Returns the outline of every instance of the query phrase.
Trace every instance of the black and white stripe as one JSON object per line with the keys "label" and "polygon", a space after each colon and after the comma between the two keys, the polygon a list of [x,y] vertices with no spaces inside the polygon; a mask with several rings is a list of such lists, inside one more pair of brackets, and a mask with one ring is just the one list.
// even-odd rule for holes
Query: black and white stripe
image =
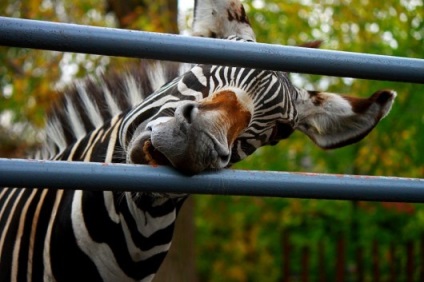
{"label": "black and white stripe", "polygon": [[[175,219],[178,211],[186,195],[170,197],[164,195],[102,191],[31,189],[3,188],[0,193],[0,281],[151,281],[170,247]],[[127,75],[105,78],[96,82],[92,80],[76,84],[74,89],[69,90],[51,113],[46,131],[46,144],[35,156],[58,160],[125,163],[125,153],[118,141],[118,134],[125,112],[171,78],[179,75],[180,70],[174,65],[153,64],[131,70]]]}
{"label": "black and white stripe", "polygon": [[[170,246],[175,218],[186,195],[164,195],[102,191],[93,192],[80,190],[14,189],[4,188],[0,195],[0,281],[76,281],[80,279],[92,281],[150,281],[153,277]],[[249,126],[235,141],[232,150],[231,163],[239,161],[252,153],[261,146],[272,143],[275,129],[275,120],[285,120],[289,123],[296,120],[297,113],[292,104],[292,97],[297,91],[288,80],[285,73],[245,68],[208,65],[197,65],[181,75],[181,69],[174,64],[162,65],[154,63],[133,69],[123,76],[117,75],[76,83],[56,106],[50,115],[46,132],[46,144],[35,156],[57,160],[122,163],[127,162],[126,149],[136,129],[141,125],[162,117],[172,116],[178,106],[189,101],[199,101],[221,90],[229,89],[237,93],[246,93],[253,114]]]}
{"label": "black and white stripe", "polygon": [[123,120],[119,135],[121,145],[126,149],[136,129],[140,124],[146,124],[150,121],[166,116],[172,116],[176,108],[187,101],[199,101],[222,90],[229,89],[246,93],[252,101],[253,115],[249,126],[241,136],[236,140],[232,149],[231,164],[240,161],[260,147],[272,143],[272,135],[276,120],[285,120],[289,124],[296,123],[297,113],[292,103],[292,95],[298,95],[299,90],[290,83],[286,73],[237,67],[206,65],[197,65],[185,74],[166,85],[127,114]]}

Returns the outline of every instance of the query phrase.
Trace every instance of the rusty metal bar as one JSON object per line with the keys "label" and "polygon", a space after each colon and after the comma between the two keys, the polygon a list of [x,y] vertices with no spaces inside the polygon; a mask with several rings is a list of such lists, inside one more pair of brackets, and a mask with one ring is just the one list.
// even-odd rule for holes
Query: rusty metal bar
{"label": "rusty metal bar", "polygon": [[59,189],[110,190],[120,191],[155,192],[232,195],[324,199],[380,201],[415,202],[424,202],[424,179],[366,176],[276,172],[225,170],[192,176],[185,176],[168,167],[155,167],[139,165],[46,161],[11,159],[0,159],[0,186],[19,187],[38,187]]}
{"label": "rusty metal bar", "polygon": [[223,40],[154,33],[138,31],[107,28],[21,19],[0,17],[0,45],[18,47],[97,54],[102,55],[158,59],[194,63],[217,64],[314,74],[382,80],[387,80],[418,83],[424,83],[424,60],[408,58],[314,49],[266,44],[238,42]]}

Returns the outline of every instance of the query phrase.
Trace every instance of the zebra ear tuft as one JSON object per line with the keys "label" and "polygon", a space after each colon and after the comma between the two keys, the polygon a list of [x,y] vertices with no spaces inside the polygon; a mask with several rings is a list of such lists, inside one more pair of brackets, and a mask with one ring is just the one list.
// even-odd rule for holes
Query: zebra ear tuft
{"label": "zebra ear tuft", "polygon": [[319,146],[325,149],[329,149],[341,147],[355,143],[361,140],[376,126],[378,122],[388,114],[396,96],[396,92],[389,90],[382,90],[375,92],[370,98],[360,98],[343,96],[335,94],[312,91],[306,92],[307,99],[295,102],[299,116],[298,123],[296,128],[304,133],[314,141]]}
{"label": "zebra ear tuft", "polygon": [[227,38],[230,36],[236,36],[245,40],[256,41],[255,36],[243,6],[239,0],[196,0],[195,3],[192,31],[192,35],[197,36],[215,38]]}

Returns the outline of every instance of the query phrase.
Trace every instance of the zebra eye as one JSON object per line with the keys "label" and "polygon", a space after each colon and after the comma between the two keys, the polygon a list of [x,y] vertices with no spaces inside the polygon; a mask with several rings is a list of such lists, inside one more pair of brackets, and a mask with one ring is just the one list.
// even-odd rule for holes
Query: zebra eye
{"label": "zebra eye", "polygon": [[302,125],[301,123],[301,128],[305,131],[307,131],[314,134],[319,134],[319,130],[314,126],[310,125],[312,124],[307,123],[303,123]]}
{"label": "zebra eye", "polygon": [[309,130],[311,126],[307,123],[303,123],[305,124],[302,124],[302,126],[305,130]]}

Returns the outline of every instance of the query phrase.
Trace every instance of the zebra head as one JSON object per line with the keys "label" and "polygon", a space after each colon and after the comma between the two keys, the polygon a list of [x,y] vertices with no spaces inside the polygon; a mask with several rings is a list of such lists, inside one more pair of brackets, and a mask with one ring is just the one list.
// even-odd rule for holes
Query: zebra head
{"label": "zebra head", "polygon": [[127,161],[131,163],[169,164],[182,171],[190,173],[196,173],[209,169],[219,169],[227,167],[251,154],[259,147],[270,144],[275,144],[288,137],[296,130],[303,132],[322,148],[335,148],[354,143],[364,138],[389,111],[396,95],[395,91],[387,90],[378,91],[369,98],[357,98],[322,92],[309,91],[295,87],[288,78],[286,73],[237,67],[198,65],[162,88],[129,113],[122,123],[120,134],[121,145],[127,150]]}
{"label": "zebra head", "polygon": [[[227,167],[251,154],[259,147],[270,144],[275,144],[288,137],[296,130],[303,132],[319,146],[323,148],[336,148],[356,142],[364,138],[389,111],[396,95],[394,91],[386,90],[378,91],[368,99],[348,97],[316,91],[308,91],[295,87],[284,72],[266,71],[244,68],[207,65],[197,65],[186,73],[161,88],[128,114],[122,123],[120,131],[120,141],[127,154],[127,162],[143,164],[169,164],[182,171],[190,173],[196,173],[209,169],[219,169]],[[255,41],[255,35],[251,27],[242,4],[238,0],[220,1],[205,0],[195,2],[195,9],[192,34],[198,36],[222,38],[241,41]]]}

